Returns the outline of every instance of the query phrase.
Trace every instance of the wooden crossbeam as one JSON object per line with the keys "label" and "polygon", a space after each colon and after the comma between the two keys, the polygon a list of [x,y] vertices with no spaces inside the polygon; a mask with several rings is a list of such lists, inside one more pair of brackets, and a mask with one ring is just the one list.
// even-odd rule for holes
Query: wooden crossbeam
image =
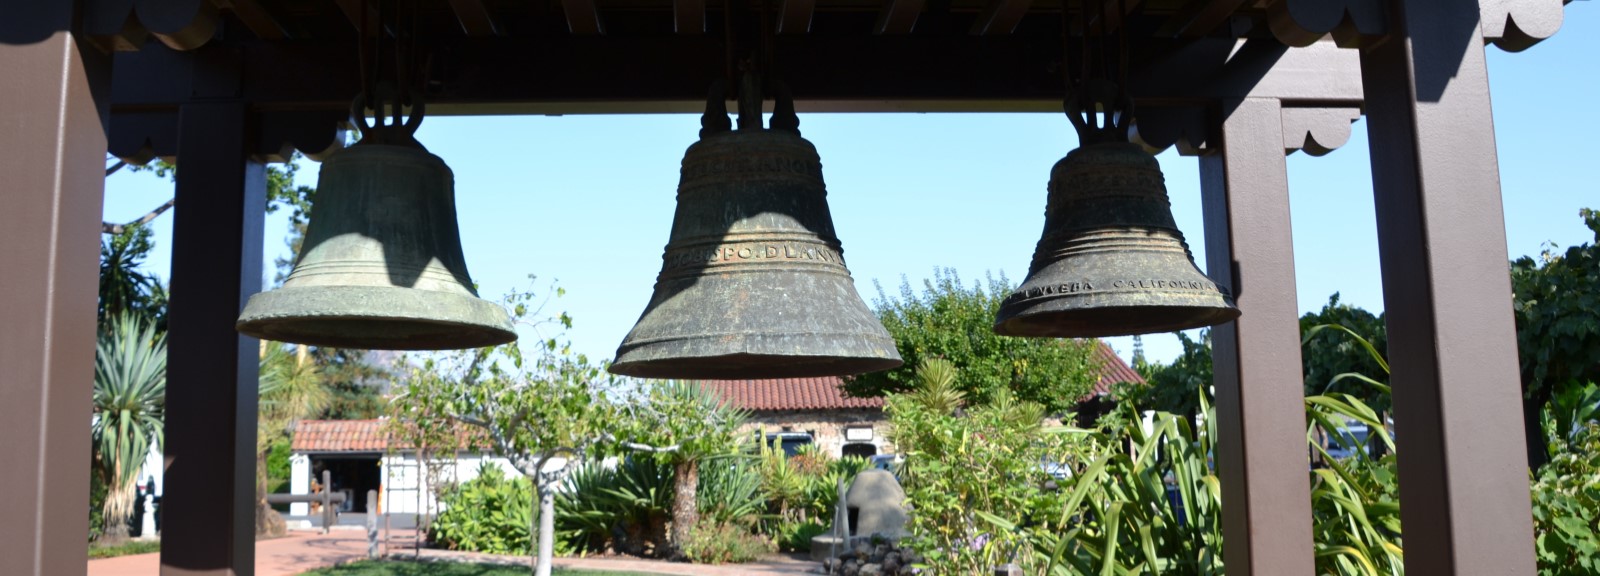
{"label": "wooden crossbeam", "polygon": [[703,34],[706,29],[706,14],[705,0],[673,0],[673,8],[675,31],[679,34]]}
{"label": "wooden crossbeam", "polygon": [[991,0],[970,29],[970,33],[976,35],[1003,35],[1012,33],[1031,5],[1033,0]]}
{"label": "wooden crossbeam", "polygon": [[481,37],[498,35],[500,31],[493,17],[481,0],[449,0],[450,5],[464,33],[469,36]]}
{"label": "wooden crossbeam", "polygon": [[259,0],[231,0],[232,9],[236,17],[258,38],[265,40],[280,40],[285,38],[287,34],[279,21],[260,4]]}
{"label": "wooden crossbeam", "polygon": [[815,0],[783,0],[778,16],[777,33],[782,34],[803,34],[809,32],[815,8]]}
{"label": "wooden crossbeam", "polygon": [[879,34],[906,34],[911,32],[918,18],[924,7],[926,0],[886,0],[881,11],[873,32]]}
{"label": "wooden crossbeam", "polygon": [[604,33],[604,27],[594,0],[561,0],[570,32],[573,34],[588,35]]}
{"label": "wooden crossbeam", "polygon": [[[1105,17],[1104,27],[1107,33],[1112,33],[1118,30],[1128,15],[1133,14],[1141,4],[1143,0],[1103,0]],[[1091,28],[1099,29],[1100,24],[1100,11],[1088,15],[1088,23]]]}
{"label": "wooden crossbeam", "polygon": [[1245,0],[1191,0],[1169,18],[1156,30],[1155,37],[1178,37],[1189,39],[1202,37],[1210,33],[1223,23],[1227,21],[1238,8],[1245,3]]}

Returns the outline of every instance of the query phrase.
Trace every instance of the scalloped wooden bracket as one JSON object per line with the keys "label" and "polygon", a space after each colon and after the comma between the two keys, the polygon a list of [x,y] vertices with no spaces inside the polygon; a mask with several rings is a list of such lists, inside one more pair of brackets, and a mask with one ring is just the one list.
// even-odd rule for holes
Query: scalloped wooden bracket
{"label": "scalloped wooden bracket", "polygon": [[348,126],[348,114],[340,111],[275,111],[258,113],[260,129],[255,157],[265,162],[289,162],[295,150],[316,161],[321,161],[344,147]]}
{"label": "scalloped wooden bracket", "polygon": [[1351,135],[1352,125],[1361,115],[1361,109],[1353,107],[1318,107],[1314,108],[1284,107],[1281,112],[1283,131],[1283,144],[1287,155],[1299,149],[1312,156],[1323,156],[1345,144]]}
{"label": "scalloped wooden bracket", "polygon": [[1186,156],[1201,156],[1213,150],[1209,143],[1215,141],[1206,108],[1196,107],[1150,107],[1137,110],[1129,136],[1131,142],[1139,145],[1151,154],[1157,154],[1169,147],[1177,146],[1180,154]]}
{"label": "scalloped wooden bracket", "polygon": [[1388,28],[1384,3],[1380,0],[1273,0],[1268,7],[1268,24],[1275,37],[1286,45],[1297,47],[1305,47],[1330,34],[1341,48],[1357,48],[1371,44],[1385,36]]}
{"label": "scalloped wooden bracket", "polygon": [[204,45],[215,35],[220,12],[212,0],[86,0],[83,9],[82,29],[95,45],[106,51],[137,51],[151,35],[175,50],[191,50]]}
{"label": "scalloped wooden bracket", "polygon": [[177,155],[177,130],[178,114],[174,111],[157,112],[120,112],[111,115],[107,141],[108,153],[129,164],[144,165],[156,158],[171,160]]}
{"label": "scalloped wooden bracket", "polygon": [[1509,52],[1519,52],[1553,36],[1561,27],[1564,16],[1564,7],[1568,0],[1480,0],[1482,34],[1486,40]]}

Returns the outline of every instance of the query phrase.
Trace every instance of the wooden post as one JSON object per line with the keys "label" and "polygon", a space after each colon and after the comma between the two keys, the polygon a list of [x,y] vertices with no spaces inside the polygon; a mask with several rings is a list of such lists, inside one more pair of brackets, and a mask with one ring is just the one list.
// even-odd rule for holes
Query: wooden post
{"label": "wooden post", "polygon": [[1230,574],[1254,575],[1311,574],[1313,570],[1312,528],[1299,328],[1281,104],[1276,99],[1247,98],[1226,103],[1222,114],[1222,153],[1201,157],[1203,203],[1209,276],[1233,294],[1242,313],[1236,321],[1215,327],[1213,333],[1214,380],[1219,441],[1216,460],[1222,487],[1226,566]]}
{"label": "wooden post", "polygon": [[1398,0],[1393,3],[1390,38],[1361,52],[1394,396],[1406,565],[1427,574],[1509,576],[1534,574],[1535,565],[1518,362],[1500,188],[1478,2],[1467,0]]}
{"label": "wooden post", "polygon": [[246,298],[261,289],[265,193],[265,166],[249,158],[246,104],[221,98],[185,104],[180,111],[169,330],[168,397],[166,420],[166,478],[161,559],[163,575],[247,576],[254,573],[255,498],[254,479],[259,345],[255,339],[238,335],[233,326]]}
{"label": "wooden post", "polygon": [[0,227],[0,412],[0,520],[0,574],[36,576],[81,573],[85,569],[90,452],[90,414],[95,348],[99,226],[102,206],[109,58],[84,44],[70,29],[74,19],[73,2],[8,3],[0,16],[0,119],[0,172],[4,174],[5,224]]}

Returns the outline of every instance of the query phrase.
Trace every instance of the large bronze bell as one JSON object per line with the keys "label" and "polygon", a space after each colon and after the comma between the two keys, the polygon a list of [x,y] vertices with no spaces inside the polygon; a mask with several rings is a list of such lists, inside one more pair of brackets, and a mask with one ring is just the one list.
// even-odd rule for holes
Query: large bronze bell
{"label": "large bronze bell", "polygon": [[675,217],[651,302],[619,348],[610,370],[616,374],[658,378],[738,379],[849,375],[892,368],[902,364],[894,342],[856,292],[831,221],[819,156],[811,143],[800,137],[791,102],[780,89],[771,129],[761,128],[760,96],[749,80],[741,92],[740,130],[730,131],[721,88],[713,88],[699,141],[689,147],[683,161]]}
{"label": "large bronze bell", "polygon": [[[1084,144],[1053,166],[1043,236],[1036,249],[1026,281],[1002,303],[993,331],[1001,335],[1044,337],[1099,337],[1175,331],[1228,322],[1239,315],[1230,296],[1198,270],[1171,213],[1163,176],[1155,158],[1126,139],[1122,126],[1108,126],[1097,135],[1073,116]],[[1121,130],[1121,137],[1103,137]]]}
{"label": "large bronze bell", "polygon": [[454,203],[453,174],[441,159],[425,150],[411,135],[423,114],[419,99],[406,125],[367,127],[358,108],[353,116],[364,134],[360,142],[331,156],[320,168],[315,204],[298,259],[282,287],[250,297],[236,326],[246,335],[283,342],[360,349],[419,350],[474,348],[510,342],[517,339],[508,314],[501,306],[478,297],[467,271],[460,242]]}

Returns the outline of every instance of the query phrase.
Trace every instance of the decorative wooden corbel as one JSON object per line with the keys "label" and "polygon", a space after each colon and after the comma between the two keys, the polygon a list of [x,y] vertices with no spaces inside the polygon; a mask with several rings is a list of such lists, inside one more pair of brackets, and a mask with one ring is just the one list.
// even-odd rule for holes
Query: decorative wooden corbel
{"label": "decorative wooden corbel", "polygon": [[1284,107],[1281,111],[1283,142],[1286,155],[1300,149],[1312,156],[1323,156],[1345,144],[1351,135],[1352,125],[1361,115],[1360,109],[1353,107]]}
{"label": "decorative wooden corbel", "polygon": [[1383,36],[1387,29],[1385,6],[1383,0],[1273,0],[1268,7],[1268,24],[1275,37],[1284,44],[1296,47],[1305,47],[1330,34],[1341,48],[1356,48],[1369,44]]}
{"label": "decorative wooden corbel", "polygon": [[177,144],[178,114],[174,111],[154,112],[119,112],[111,115],[107,144],[109,153],[125,163],[136,165],[143,165],[158,157],[170,161],[177,156]]}
{"label": "decorative wooden corbel", "polygon": [[1564,15],[1564,6],[1567,0],[1480,0],[1482,34],[1486,40],[1506,51],[1517,52],[1524,50],[1554,35],[1560,29]]}
{"label": "decorative wooden corbel", "polygon": [[316,161],[321,161],[344,147],[348,121],[348,112],[334,111],[271,111],[258,114],[259,138],[254,156],[265,162],[289,162],[296,151]]}
{"label": "decorative wooden corbel", "polygon": [[109,51],[137,51],[152,34],[164,44],[176,50],[191,50],[207,43],[214,36],[219,16],[218,8],[212,0],[86,0],[83,7],[82,30],[101,49]]}
{"label": "decorative wooden corbel", "polygon": [[1145,107],[1137,109],[1134,122],[1130,129],[1130,140],[1152,154],[1157,154],[1169,147],[1176,146],[1180,154],[1186,156],[1198,156],[1209,153],[1212,129],[1206,109],[1198,106],[1181,107]]}

